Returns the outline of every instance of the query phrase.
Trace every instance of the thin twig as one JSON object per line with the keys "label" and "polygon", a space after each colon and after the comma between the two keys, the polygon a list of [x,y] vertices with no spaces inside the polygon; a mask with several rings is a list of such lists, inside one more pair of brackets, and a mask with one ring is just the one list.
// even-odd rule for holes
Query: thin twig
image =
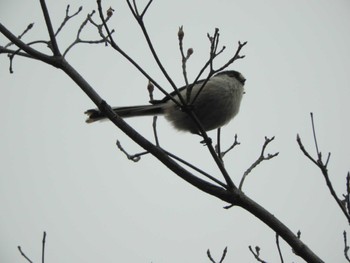
{"label": "thin twig", "polygon": [[209,248],[207,251],[207,255],[210,260],[212,263],[216,263],[214,259],[212,258]]}
{"label": "thin twig", "polygon": [[183,26],[182,26],[180,27],[178,33],[179,47],[182,60],[182,70],[185,82],[186,92],[186,103],[189,104],[190,104],[191,100],[191,95],[192,89],[194,85],[189,85],[187,74],[187,70],[186,68],[187,64],[187,60],[189,59],[193,52],[193,49],[189,49],[187,50],[187,54],[185,55],[183,48],[183,41],[184,35]]}
{"label": "thin twig", "polygon": [[[64,58],[70,50],[76,45],[80,43],[91,44],[98,44],[105,43],[105,44],[109,43],[108,38],[104,35],[102,30],[103,24],[98,24],[93,21],[92,17],[96,11],[94,9],[92,12],[88,14],[86,18],[82,23],[79,28],[77,32],[76,38],[66,49],[63,54]],[[89,21],[93,26],[95,26],[96,27],[98,31],[101,38],[102,39],[94,40],[82,40],[81,37],[81,33]],[[112,29],[111,34],[115,33]],[[106,21],[110,18],[108,17],[107,17]]]}
{"label": "thin twig", "polygon": [[56,56],[61,56],[58,46],[54,31],[52,25],[51,20],[47,7],[45,0],[40,0],[41,7],[42,9],[46,24],[47,28],[50,38],[50,46],[55,57]]}
{"label": "thin twig", "polygon": [[265,150],[268,144],[273,141],[275,137],[274,136],[270,138],[265,137],[265,141],[262,147],[261,153],[257,160],[245,171],[243,175],[239,185],[239,189],[242,190],[243,184],[246,178],[252,170],[256,167],[263,161],[271,159],[275,157],[280,153],[278,152],[277,152],[273,154],[267,154],[269,155],[265,156]]}
{"label": "thin twig", "polygon": [[260,249],[257,245],[255,248],[255,253],[251,246],[249,246],[249,249],[254,256],[257,261],[263,263],[267,263],[267,262],[261,259],[260,256]]}
{"label": "thin twig", "polygon": [[279,241],[279,236],[277,232],[276,235],[276,244],[278,251],[280,257],[281,263],[284,263],[283,257],[280,246]]}
{"label": "thin twig", "polygon": [[120,150],[121,151],[126,155],[128,159],[134,161],[132,162],[137,162],[142,158],[140,157],[149,153],[148,151],[143,152],[131,155],[123,148],[119,140],[117,140],[116,144],[117,146]]}
{"label": "thin twig", "polygon": [[221,182],[221,181],[210,175],[204,171],[195,166],[181,158],[163,149],[165,153],[174,159],[186,165],[192,169],[200,173],[209,179],[213,181],[226,189],[228,189],[228,186],[225,184]]}
{"label": "thin twig", "polygon": [[226,256],[227,252],[227,248],[226,246],[223,252],[222,256],[219,262],[220,263],[222,263]]}
{"label": "thin twig", "polygon": [[69,14],[70,5],[67,5],[66,11],[66,15],[60,26],[57,30],[55,34],[55,36],[57,36],[66,23],[72,18],[79,14],[82,10],[83,8],[81,5],[79,8],[74,14],[70,15]]}
{"label": "thin twig", "polygon": [[[223,253],[219,262],[217,263],[222,263],[224,260],[226,256],[227,252],[227,247],[225,247],[225,250],[224,248]],[[212,263],[216,263],[216,261],[212,258],[209,248],[207,251],[207,255],[209,259]]]}
{"label": "thin twig", "polygon": [[221,161],[222,163],[223,161],[223,155],[221,153],[221,128],[220,126],[217,130],[217,143],[215,149]]}
{"label": "thin twig", "polygon": [[153,124],[152,122],[153,131],[155,139],[156,146],[159,146],[159,142],[157,130],[157,116],[153,116]]}
{"label": "thin twig", "polygon": [[243,59],[245,56],[246,55],[242,55],[242,56],[239,54],[241,50],[247,43],[247,41],[243,42],[243,43],[239,41],[238,43],[238,47],[236,51],[234,56],[225,64],[223,66],[216,70],[216,72],[219,72],[226,68],[230,65],[235,61],[239,59]]}
{"label": "thin twig", "polygon": [[45,261],[45,247],[46,237],[46,233],[45,230],[43,234],[42,247],[42,263],[46,262]]}
{"label": "thin twig", "polygon": [[139,14],[135,0],[133,0],[133,4],[130,3],[130,0],[127,0],[127,3],[134,17],[138,23],[145,38],[152,55],[156,62],[159,68],[171,86],[178,96],[180,101],[182,105],[185,105],[185,101],[180,94],[180,93],[176,85],[168,73],[160,60],[149,35],[146,27],[143,21],[143,16],[144,16],[152,1],[153,0],[150,0],[148,4],[146,6],[141,15]]}
{"label": "thin twig", "polygon": [[[30,23],[27,27],[17,38],[20,39],[31,29],[33,28],[34,24],[35,23]],[[9,42],[8,44],[4,46],[5,49],[11,46],[12,44],[13,46],[13,42]]]}
{"label": "thin twig", "polygon": [[[152,82],[154,86],[158,88],[163,94],[174,102],[177,106],[181,107],[181,104],[174,98],[164,89],[141,67],[138,63],[134,60],[124,51],[117,45],[112,36],[111,31],[108,26],[105,19],[103,14],[101,0],[97,0],[98,7],[98,11],[104,27],[107,33],[107,36],[109,39],[111,46],[125,58],[134,66],[138,69],[140,73],[144,75],[148,80]],[[133,10],[132,8],[129,10]]]}
{"label": "thin twig", "polygon": [[221,159],[222,158],[229,152],[237,146],[240,145],[240,141],[239,143],[238,141],[237,137],[238,138],[237,134],[235,134],[234,139],[234,141],[230,147],[225,151],[224,151],[219,155],[221,155]]}
{"label": "thin twig", "polygon": [[350,259],[348,253],[350,248],[347,243],[347,232],[345,231],[343,232],[344,242],[344,255],[347,261],[350,262]]}
{"label": "thin twig", "polygon": [[33,263],[26,255],[22,250],[20,246],[18,246],[18,249],[20,253],[28,262]]}
{"label": "thin twig", "polygon": [[350,214],[350,172],[348,172],[346,178],[346,194],[345,199],[346,201],[347,213]]}
{"label": "thin twig", "polygon": [[313,136],[315,145],[316,153],[319,158],[320,158],[320,154],[321,154],[319,150],[317,140],[315,128],[313,114],[311,111],[310,115],[312,127]]}
{"label": "thin twig", "polygon": [[317,153],[317,159],[314,159],[308,152],[303,145],[300,137],[298,133],[297,136],[297,142],[299,146],[299,147],[305,156],[317,166],[321,171],[323,175],[326,182],[326,184],[331,194],[338,205],[347,219],[350,224],[350,215],[346,207],[343,203],[338,197],[334,189],[329,177],[327,166],[329,161],[330,156],[330,152],[328,155],[326,163],[323,163],[322,159],[322,155],[321,151],[319,151],[313,118],[313,114],[311,112],[311,118],[313,133],[316,151]]}

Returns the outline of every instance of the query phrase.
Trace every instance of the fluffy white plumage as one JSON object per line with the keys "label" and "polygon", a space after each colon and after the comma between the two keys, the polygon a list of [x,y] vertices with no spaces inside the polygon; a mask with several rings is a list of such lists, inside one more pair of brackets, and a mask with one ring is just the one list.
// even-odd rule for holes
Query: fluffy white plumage
{"label": "fluffy white plumage", "polygon": [[[207,131],[221,127],[226,124],[237,115],[244,92],[244,87],[245,79],[242,74],[236,71],[224,71],[217,74],[207,81],[204,87],[202,88],[204,80],[198,81],[193,87],[191,94],[190,107],[196,115],[205,130]],[[198,134],[198,127],[191,117],[168,96],[159,101],[155,101],[153,105],[148,105],[124,107],[117,107],[112,109],[122,117],[131,117],[153,115],[164,115],[167,120],[171,122],[176,129]],[[93,109],[85,112],[88,116],[86,122],[90,123],[95,121],[104,119],[105,117],[98,109]],[[179,89],[182,96],[186,102],[186,97],[187,89],[184,87]],[[175,100],[180,101],[177,95],[174,92],[170,94]]]}

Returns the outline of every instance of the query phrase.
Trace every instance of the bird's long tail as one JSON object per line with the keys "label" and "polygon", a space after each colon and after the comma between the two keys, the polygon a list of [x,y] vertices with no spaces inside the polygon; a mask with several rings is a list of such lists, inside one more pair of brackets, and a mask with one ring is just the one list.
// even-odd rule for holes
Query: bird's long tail
{"label": "bird's long tail", "polygon": [[[163,111],[162,104],[157,104],[159,105],[144,105],[138,106],[120,107],[116,107],[112,109],[121,117],[128,118],[126,117],[147,116],[153,116],[163,114]],[[88,116],[87,120],[86,118],[86,123],[90,123],[101,120],[106,119],[106,117],[102,112],[97,109],[90,109],[85,112]]]}

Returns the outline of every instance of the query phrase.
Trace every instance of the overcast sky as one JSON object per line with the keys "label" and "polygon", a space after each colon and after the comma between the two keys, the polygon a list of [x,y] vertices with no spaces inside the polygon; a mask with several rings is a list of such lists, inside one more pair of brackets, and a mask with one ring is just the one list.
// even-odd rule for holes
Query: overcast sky
{"label": "overcast sky", "polygon": [[[218,261],[224,248],[228,247],[227,262],[255,262],[247,247],[260,245],[262,258],[269,262],[279,262],[274,233],[256,218],[240,208],[224,209],[225,203],[197,190],[166,169],[153,156],[144,156],[137,164],[130,161],[114,146],[117,138],[130,153],[143,151],[109,122],[86,125],[83,111],[95,106],[62,71],[37,61],[16,57],[13,64],[14,74],[9,73],[9,62],[6,55],[0,55],[0,110],[1,114],[0,149],[0,262],[25,262],[17,250],[18,244],[34,262],[40,262],[42,232],[47,231],[46,262],[155,262],[209,262],[205,251],[209,248]],[[267,149],[269,153],[280,152],[279,156],[258,166],[245,181],[244,192],[266,208],[295,232],[300,231],[302,240],[326,262],[344,262],[343,230],[349,231],[347,221],[330,195],[320,171],[300,152],[295,139],[298,132],[311,154],[315,154],[309,113],[314,112],[319,146],[325,156],[332,152],[329,168],[331,179],[339,196],[345,193],[345,175],[350,170],[349,155],[350,135],[349,114],[350,84],[350,4],[349,0],[243,1],[189,1],[154,1],[145,19],[155,47],[167,70],[178,86],[184,85],[177,42],[177,27],[184,25],[186,47],[195,49],[188,65],[189,78],[193,80],[207,58],[209,46],[206,34],[219,27],[221,33],[220,42],[227,48],[215,64],[219,66],[234,54],[238,41],[249,41],[241,53],[247,57],[229,66],[246,76],[246,90],[238,116],[223,129],[223,148],[229,147],[237,133],[241,145],[225,157],[226,167],[237,185],[244,172],[259,155],[265,136],[277,138]],[[113,105],[143,104],[148,102],[147,80],[118,54],[105,45],[77,45],[68,53],[67,59],[106,101]],[[115,39],[125,51],[133,57],[167,90],[171,89],[155,64],[138,27],[124,1],[103,1],[105,8],[111,6],[116,10],[109,25],[116,30]],[[222,179],[206,148],[201,145],[199,136],[174,131],[163,118],[158,118],[160,145]],[[0,21],[18,36],[31,22],[36,24],[24,38],[24,42],[48,38],[38,1],[0,0]],[[89,12],[96,8],[95,1],[74,1],[70,2],[47,0],[55,29],[61,24],[68,3],[73,13],[82,4],[84,10],[65,26],[57,40],[62,52],[74,40],[78,28]],[[129,123],[152,141],[152,117],[128,119]],[[304,262],[293,255],[287,244],[280,241],[286,262]],[[99,39],[96,30],[89,25],[82,35],[88,40]],[[0,46],[9,42],[0,34]],[[43,46],[37,46],[41,51],[50,52]]]}

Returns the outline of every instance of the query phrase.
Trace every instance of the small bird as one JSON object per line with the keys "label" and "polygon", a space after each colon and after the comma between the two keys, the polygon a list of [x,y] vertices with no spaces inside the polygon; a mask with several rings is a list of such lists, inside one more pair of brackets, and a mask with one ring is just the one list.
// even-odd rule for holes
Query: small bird
{"label": "small bird", "polygon": [[[199,120],[204,130],[209,131],[223,126],[236,116],[239,110],[244,90],[245,79],[242,74],[236,71],[231,70],[229,71],[223,71],[218,73],[209,79],[201,91],[200,90],[205,80],[199,80],[193,86],[188,104]],[[160,100],[151,101],[152,104],[148,105],[118,107],[112,108],[119,116],[125,118],[130,117],[164,115],[167,120],[177,129],[181,131],[187,131],[196,134],[200,134],[196,124],[189,114],[184,111],[182,107],[176,104],[170,97],[181,103],[177,94],[173,92],[167,96]],[[90,109],[85,112],[88,116],[86,122],[90,123],[107,118],[102,112],[97,109]],[[186,102],[186,96],[187,90],[185,86],[178,90]]]}

